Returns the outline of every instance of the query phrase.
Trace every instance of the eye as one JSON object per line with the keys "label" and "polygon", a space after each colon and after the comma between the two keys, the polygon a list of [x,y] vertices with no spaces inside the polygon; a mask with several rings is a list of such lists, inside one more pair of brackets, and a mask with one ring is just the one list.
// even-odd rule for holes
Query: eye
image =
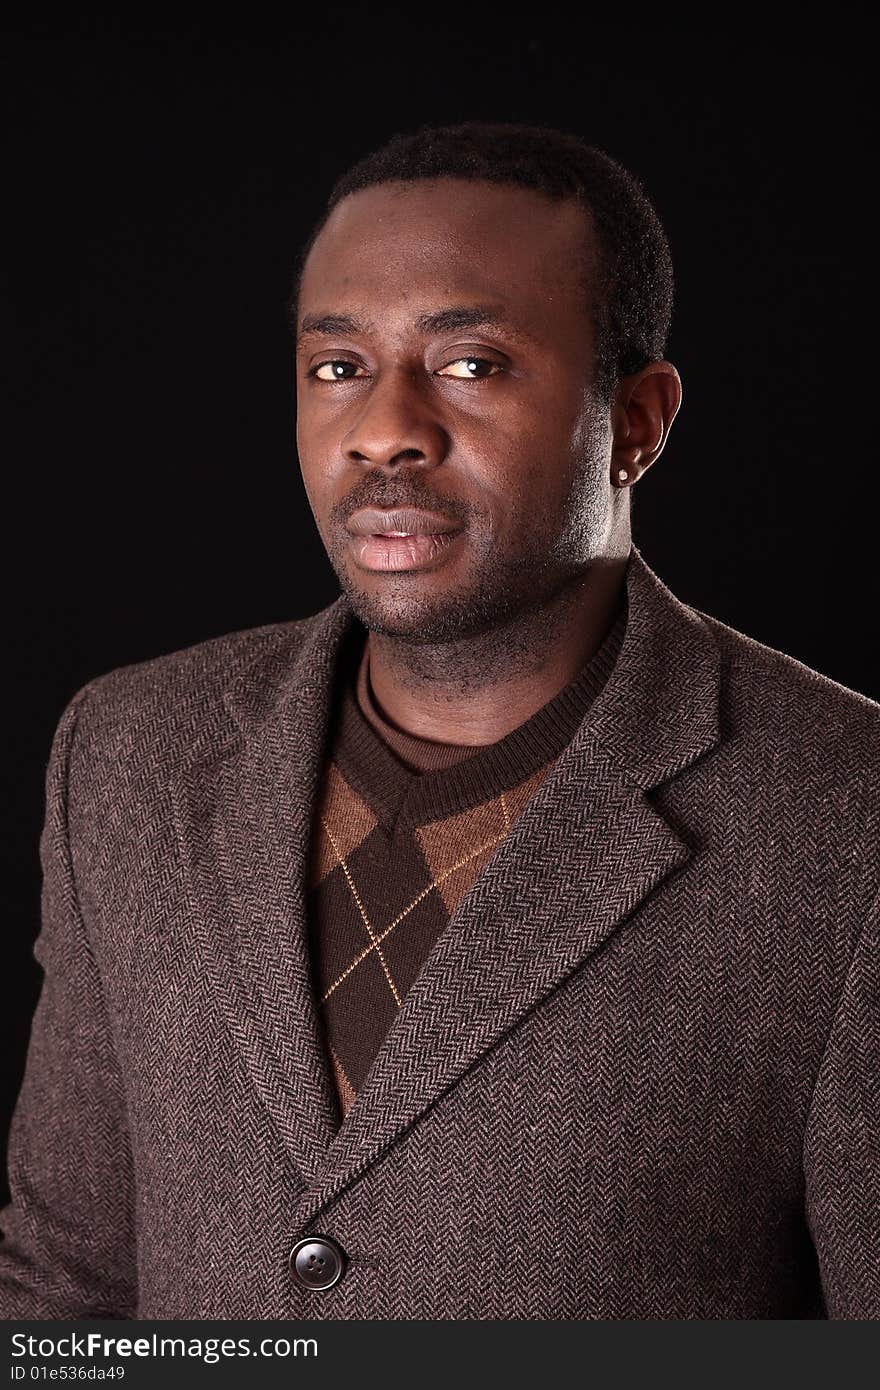
{"label": "eye", "polygon": [[323,381],[335,381],[350,380],[354,378],[359,370],[356,365],[346,360],[329,360],[318,364],[310,370],[309,375]]}
{"label": "eye", "polygon": [[[502,370],[500,365],[490,360],[472,356],[467,356],[456,360],[436,374],[441,375],[449,375],[461,380],[481,380]],[[450,370],[454,368],[463,370]]]}

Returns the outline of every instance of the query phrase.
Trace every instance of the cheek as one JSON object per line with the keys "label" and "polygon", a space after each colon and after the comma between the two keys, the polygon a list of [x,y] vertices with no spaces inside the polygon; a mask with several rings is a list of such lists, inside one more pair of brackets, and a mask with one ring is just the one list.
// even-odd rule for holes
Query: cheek
{"label": "cheek", "polygon": [[610,466],[612,435],[607,412],[598,409],[580,393],[576,399],[557,403],[548,412],[545,428],[532,437],[530,455],[518,455],[514,485],[520,526],[543,537],[545,545],[567,561],[579,562],[601,551],[611,505]]}
{"label": "cheek", "polygon": [[582,399],[572,421],[568,434],[568,445],[571,456],[577,460],[592,460],[599,466],[606,462],[610,463],[613,435],[610,414],[607,408],[600,408],[588,399]]}
{"label": "cheek", "polygon": [[612,495],[608,466],[601,455],[584,453],[568,477],[566,492],[560,503],[560,515],[561,525],[559,543],[561,553],[572,559],[587,559],[600,553],[604,546],[612,512]]}
{"label": "cheek", "polygon": [[538,406],[531,400],[507,399],[500,407],[477,418],[459,418],[455,423],[452,439],[453,458],[470,488],[481,495],[485,506],[495,515],[506,522],[532,505],[537,479],[545,472],[548,442]]}
{"label": "cheek", "polygon": [[609,423],[600,412],[587,408],[582,395],[569,399],[555,399],[549,392],[539,400],[529,397],[492,418],[468,425],[466,447],[475,484],[489,500],[488,505],[507,525],[550,533],[568,524],[581,525],[603,506],[603,481],[610,465],[611,432]]}
{"label": "cheek", "polygon": [[333,409],[327,399],[306,390],[298,395],[296,405],[296,435],[297,447],[307,459],[319,459],[327,456],[334,457],[339,453],[340,442],[345,430],[338,409]]}
{"label": "cheek", "polygon": [[582,400],[578,411],[570,427],[567,438],[569,465],[567,500],[570,511],[581,521],[604,510],[610,498],[610,466],[613,436],[608,409],[600,409],[589,400]]}
{"label": "cheek", "polygon": [[338,435],[326,422],[321,423],[306,412],[297,417],[296,432],[296,446],[300,469],[306,489],[311,499],[318,498],[332,490],[341,459],[341,453]]}

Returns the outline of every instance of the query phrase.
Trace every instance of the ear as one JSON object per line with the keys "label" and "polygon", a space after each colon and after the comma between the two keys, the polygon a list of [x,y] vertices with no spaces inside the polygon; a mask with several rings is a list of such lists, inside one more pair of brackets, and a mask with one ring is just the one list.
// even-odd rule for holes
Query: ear
{"label": "ear", "polygon": [[[613,439],[611,458],[611,484],[617,487],[631,487],[661,453],[682,400],[682,385],[677,369],[669,362],[664,360],[650,363],[638,372],[620,379],[614,393],[611,412]],[[626,476],[619,477],[622,469]]]}

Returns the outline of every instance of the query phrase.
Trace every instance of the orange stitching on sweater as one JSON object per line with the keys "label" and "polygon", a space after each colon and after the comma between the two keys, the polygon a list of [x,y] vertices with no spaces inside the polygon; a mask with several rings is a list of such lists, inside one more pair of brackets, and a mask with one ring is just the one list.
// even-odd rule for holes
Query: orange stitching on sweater
{"label": "orange stitching on sweater", "polygon": [[[380,944],[429,892],[436,888],[452,874],[489,848],[500,843],[508,833],[510,822],[506,806],[502,795],[502,805],[505,817],[505,828],[502,833],[489,839],[446,870],[428,884],[417,896],[390,924],[378,937],[355,958],[341,975],[334,981],[319,1001],[322,1005],[352,972],[375,948],[384,964],[384,959],[378,949]],[[339,859],[347,876],[356,900],[360,906],[358,897],[343,860]]]}
{"label": "orange stitching on sweater", "polygon": [[371,949],[375,948],[387,981],[399,1008],[402,1004],[402,1000],[392,977],[376,936],[344,857],[340,852],[335,838],[325,818],[322,815],[321,820],[340,865],[344,873],[350,889],[372,943]]}

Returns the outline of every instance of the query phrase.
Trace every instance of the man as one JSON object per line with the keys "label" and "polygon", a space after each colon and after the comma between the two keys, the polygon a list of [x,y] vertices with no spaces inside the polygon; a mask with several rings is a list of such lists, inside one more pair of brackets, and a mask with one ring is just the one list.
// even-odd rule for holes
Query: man
{"label": "man", "polygon": [[665,354],[673,285],[665,233],[639,183],[607,156],[555,131],[474,124],[399,137],[344,176],[303,256],[294,298],[300,460],[311,506],[343,593],[315,617],[241,632],[95,678],[72,698],[57,727],[47,778],[43,926],[34,952],[46,973],[10,1142],[11,1204],[1,1213],[0,1300],[4,1317],[657,1319],[874,1318],[880,1314],[880,1092],[878,1088],[878,705],[675,599],[630,541],[631,491],[662,451],[681,401],[681,380]]}

